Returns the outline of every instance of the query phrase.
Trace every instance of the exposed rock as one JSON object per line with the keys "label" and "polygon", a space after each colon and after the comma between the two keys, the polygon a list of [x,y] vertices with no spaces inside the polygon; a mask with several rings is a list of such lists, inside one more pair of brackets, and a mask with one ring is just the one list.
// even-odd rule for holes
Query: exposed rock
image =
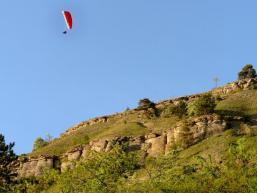
{"label": "exposed rock", "polygon": [[174,144],[178,144],[184,146],[182,147],[187,147],[196,143],[210,136],[218,134],[222,132],[226,129],[227,129],[227,122],[216,115],[206,115],[194,119],[189,122],[183,123],[178,124],[175,128],[169,129],[167,132],[167,142],[166,151],[168,151],[170,146]]}
{"label": "exposed rock", "polygon": [[233,82],[226,85],[225,86],[214,89],[212,92],[214,95],[219,95],[228,94],[238,90],[248,90],[254,88],[257,84],[257,78],[252,78],[250,79],[244,79]]}
{"label": "exposed rock", "polygon": [[[218,96],[226,94],[232,93],[239,90],[246,90],[251,89],[257,86],[257,78],[253,78],[249,79],[244,79],[233,82],[226,85],[225,86],[214,89],[211,91],[213,95]],[[116,113],[116,114],[99,117],[84,121],[70,128],[64,133],[60,136],[63,137],[69,135],[74,132],[83,127],[88,126],[94,125],[96,124],[109,122],[112,117],[121,118],[128,113],[126,112],[122,113]],[[195,94],[197,95],[192,95],[174,98],[168,100],[164,100],[159,102],[155,105],[157,109],[161,109],[165,108],[165,106],[172,104],[177,104],[181,101],[188,103],[194,100],[200,96],[202,95],[200,94]],[[146,118],[151,118],[151,116],[147,115],[148,112],[144,110],[139,111],[134,109],[135,110],[130,110],[131,113],[137,113],[137,116],[139,119],[143,117]]]}
{"label": "exposed rock", "polygon": [[87,145],[83,147],[78,147],[58,158],[57,157],[41,156],[37,158],[22,158],[18,161],[20,162],[18,172],[19,170],[19,175],[24,177],[41,175],[44,170],[54,168],[64,171],[75,167],[75,161],[76,161],[82,158],[86,158],[90,150],[91,151],[102,152],[106,152],[111,151],[115,144],[119,144],[120,145],[126,143],[128,144],[128,151],[135,151],[142,150],[142,160],[146,155],[155,157],[159,155],[166,154],[170,151],[170,147],[174,145],[179,145],[183,147],[187,147],[196,143],[210,136],[218,134],[225,130],[227,127],[227,122],[217,115],[206,115],[201,117],[193,118],[186,122],[181,122],[177,124],[174,128],[169,129],[161,134],[151,133],[144,136],[133,137],[129,136],[119,137],[115,137],[111,139],[101,139],[92,141]]}
{"label": "exposed rock", "polygon": [[[19,169],[18,167],[18,172],[19,176],[27,177],[32,176],[38,176],[43,174],[44,170],[49,169],[51,169],[58,166],[58,163],[54,163],[57,162],[56,157],[54,157],[41,156],[37,158],[23,158],[22,160],[18,160],[20,161]],[[58,169],[57,167],[56,169]]]}
{"label": "exposed rock", "polygon": [[155,137],[160,136],[160,135],[154,133],[150,133],[150,134],[145,135],[145,139],[157,138]]}
{"label": "exposed rock", "polygon": [[165,146],[167,141],[166,140],[166,135],[162,136],[160,136],[152,138],[146,140],[145,142],[148,146],[148,147],[147,151],[146,151],[149,156],[151,156],[155,157],[159,155],[164,154],[165,150]]}
{"label": "exposed rock", "polygon": [[[132,136],[122,137],[117,137],[110,139],[103,139],[91,141],[88,145],[74,149],[59,157],[41,156],[34,158],[30,157],[20,158],[15,166],[20,176],[27,177],[41,175],[44,170],[54,168],[62,171],[75,167],[74,162],[82,158],[86,158],[90,151],[103,152],[107,152],[111,151],[115,144],[128,144],[128,151],[135,151],[142,150],[144,156],[157,156],[161,154],[167,154],[173,145],[177,146],[178,145],[185,147],[192,145],[210,136],[218,134],[227,129],[228,124],[239,124],[245,121],[245,117],[235,116],[229,116],[221,117],[217,115],[206,115],[199,117],[190,119],[186,122],[179,123],[174,127],[167,130],[161,134],[151,133],[144,136],[130,137]],[[249,79],[240,80],[212,90],[212,94],[215,96],[225,95],[221,97],[226,97],[225,94],[232,93],[239,90],[247,90],[256,87],[257,83],[257,78]],[[82,122],[67,130],[61,137],[69,135],[86,126],[90,126],[96,124],[106,123],[116,119],[119,119],[125,116],[128,112],[99,117]],[[182,101],[188,103],[200,97],[201,93],[196,95],[192,95],[161,101],[155,105],[157,109],[162,109],[171,104],[176,104]],[[148,117],[147,111],[143,110],[139,111],[134,109],[129,111],[129,113],[134,113],[139,119]],[[153,127],[151,124],[148,129]]]}
{"label": "exposed rock", "polygon": [[81,147],[77,147],[79,148],[75,148],[74,150],[68,152],[67,155],[68,161],[70,161],[79,160],[82,154],[83,150],[83,148]]}
{"label": "exposed rock", "polygon": [[86,158],[90,150],[90,149],[89,145],[86,145],[83,149],[81,157]]}
{"label": "exposed rock", "polygon": [[107,152],[109,152],[113,147],[116,143],[118,141],[114,140],[109,140],[107,143],[106,147],[104,151]]}
{"label": "exposed rock", "polygon": [[108,143],[108,141],[104,139],[102,139],[95,141],[91,141],[89,145],[90,145],[91,148],[90,149],[97,152],[101,152],[104,151]]}

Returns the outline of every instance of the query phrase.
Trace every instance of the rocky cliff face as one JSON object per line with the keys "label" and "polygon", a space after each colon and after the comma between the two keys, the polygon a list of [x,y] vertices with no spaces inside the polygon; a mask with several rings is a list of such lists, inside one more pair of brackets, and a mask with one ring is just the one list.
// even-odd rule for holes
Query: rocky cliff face
{"label": "rocky cliff face", "polygon": [[[250,79],[246,79],[240,80],[230,83],[229,83],[224,86],[216,88],[211,91],[212,95],[217,96],[222,96],[238,91],[243,90],[247,90],[252,89],[257,87],[257,78],[252,78]],[[176,104],[180,101],[183,101],[187,103],[191,102],[191,101],[196,99],[202,95],[200,94],[194,94],[196,95],[192,95],[180,97],[162,101],[156,104],[157,109],[158,108],[162,108],[164,106],[171,104]]]}
{"label": "rocky cliff face", "polygon": [[62,171],[73,168],[76,161],[86,157],[89,151],[103,152],[107,152],[111,150],[115,144],[119,144],[128,143],[128,151],[143,151],[146,156],[151,156],[155,157],[160,155],[167,154],[174,145],[179,145],[182,147],[187,147],[196,143],[210,136],[223,132],[227,127],[227,122],[218,115],[205,115],[207,116],[202,116],[183,123],[179,123],[176,127],[168,129],[161,134],[151,133],[144,136],[132,137],[127,136],[123,137],[117,137],[110,139],[103,139],[92,141],[87,145],[81,146],[74,149],[70,151],[59,157],[41,156],[36,158],[28,157],[24,158],[20,158],[19,163],[17,169],[19,176],[26,177],[33,176],[37,176],[41,175],[44,170],[53,168]]}
{"label": "rocky cliff face", "polygon": [[[111,139],[103,139],[91,141],[86,145],[78,147],[70,151],[59,157],[55,156],[24,157],[14,164],[17,169],[19,176],[24,177],[41,175],[44,170],[53,168],[62,171],[73,168],[75,165],[75,161],[82,159],[87,157],[89,151],[103,152],[107,152],[111,150],[115,144],[120,144],[124,143],[128,144],[128,151],[142,151],[147,156],[152,156],[154,157],[159,155],[168,154],[173,147],[178,146],[185,148],[197,143],[206,138],[220,133],[227,129],[229,124],[234,124],[234,122],[242,121],[242,117],[221,117],[217,115],[208,115],[189,119],[184,122],[180,122],[174,127],[167,129],[160,134],[155,133],[151,133],[144,136],[131,137],[131,136],[116,137]],[[217,88],[211,91],[214,96],[223,96],[229,93],[232,93],[239,90],[247,90],[256,87],[257,83],[257,78],[253,79],[249,79],[241,80],[228,84],[223,87]],[[77,131],[80,128],[85,126],[108,122],[111,118],[120,118],[124,117],[126,113],[117,113],[117,114],[95,118],[81,123],[67,130],[61,137],[65,136]],[[168,100],[162,101],[156,104],[156,109],[161,109],[166,106],[171,104],[175,104],[182,100],[188,103],[201,95],[197,95],[194,95],[176,98]],[[133,110],[130,112],[137,112],[138,116],[142,116],[139,111]]]}
{"label": "rocky cliff face", "polygon": [[214,95],[222,95],[232,93],[239,90],[247,90],[255,88],[257,85],[257,78],[252,78],[250,79],[244,79],[233,82],[226,85],[225,86],[214,89],[212,92]]}
{"label": "rocky cliff face", "polygon": [[[256,87],[257,85],[257,78],[253,78],[249,79],[245,79],[236,81],[228,84],[222,87],[216,88],[211,91],[214,96],[220,96],[235,92],[235,91],[242,90],[248,90]],[[60,136],[62,137],[67,136],[81,128],[85,126],[109,122],[110,119],[116,117],[116,118],[120,118],[124,117],[126,113],[116,113],[116,114],[98,117],[85,121],[82,122],[66,130],[67,131]],[[160,108],[160,109],[167,105],[172,104],[176,104],[180,101],[183,101],[187,103],[191,102],[191,101],[196,99],[202,94],[194,94],[196,95],[191,95],[187,96],[179,97],[167,100],[159,101],[161,102],[156,103],[156,109]],[[139,117],[145,115],[145,113],[140,114],[138,111]]]}
{"label": "rocky cliff face", "polygon": [[44,170],[47,169],[55,168],[58,169],[59,167],[59,162],[60,164],[58,157],[44,156],[34,158],[26,157],[19,158],[18,163],[16,166],[18,173],[19,176],[24,177],[34,176],[38,176],[42,175]]}

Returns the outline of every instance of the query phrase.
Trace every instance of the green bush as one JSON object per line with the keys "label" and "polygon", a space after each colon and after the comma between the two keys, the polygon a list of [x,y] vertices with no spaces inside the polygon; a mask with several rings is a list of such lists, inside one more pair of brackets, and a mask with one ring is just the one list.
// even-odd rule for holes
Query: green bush
{"label": "green bush", "polygon": [[187,115],[187,104],[183,101],[179,101],[178,104],[174,105],[175,104],[170,105],[163,110],[161,114],[162,117],[168,118],[172,116],[172,115],[176,115],[180,117],[180,118],[186,115]]}
{"label": "green bush", "polygon": [[141,99],[138,103],[138,109],[143,110],[147,110],[149,108],[155,108],[155,103],[151,101],[147,98],[143,98],[145,99]]}
{"label": "green bush", "polygon": [[5,193],[9,191],[16,177],[16,171],[12,169],[12,164],[17,158],[13,150],[14,144],[15,143],[6,144],[5,139],[5,138],[1,133],[0,135],[0,193]]}
{"label": "green bush", "polygon": [[197,99],[190,103],[189,102],[188,109],[188,114],[191,116],[196,116],[209,114],[214,112],[214,109],[216,105],[214,97],[210,94],[205,94],[203,95],[202,95]]}
{"label": "green bush", "polygon": [[248,78],[256,78],[256,72],[252,65],[250,64],[246,64],[238,74],[238,79],[240,80]]}
{"label": "green bush", "polygon": [[46,141],[40,137],[39,137],[34,141],[33,146],[33,151],[35,151],[47,145],[49,143]]}
{"label": "green bush", "polygon": [[[64,171],[63,173],[53,170],[46,171],[43,176],[21,180],[16,182],[11,188],[12,191],[2,191],[5,193],[83,193],[164,193],[172,192],[181,193],[239,193],[246,192],[253,193],[257,192],[257,185],[256,148],[250,148],[254,146],[256,139],[249,143],[249,137],[232,138],[228,139],[224,136],[230,142],[222,144],[227,146],[222,154],[223,156],[228,155],[220,162],[219,156],[206,154],[200,151],[196,155],[193,151],[188,156],[183,156],[183,152],[156,157],[148,157],[140,162],[139,156],[134,153],[128,153],[125,146],[116,146],[111,152],[89,152],[88,156],[83,160],[76,162],[76,168]],[[184,161],[180,158],[184,157]],[[2,187],[0,185],[0,193]]]}
{"label": "green bush", "polygon": [[14,143],[6,144],[5,142],[5,138],[1,133],[0,135],[0,192],[5,192],[8,190],[8,186],[12,183],[13,180],[16,175],[15,173],[10,166],[12,162],[16,160],[17,158],[17,157],[13,151]]}
{"label": "green bush", "polygon": [[109,152],[89,152],[86,158],[76,162],[76,166],[74,169],[63,171],[65,172],[59,173],[58,171],[54,170],[45,171],[44,175],[36,178],[34,181],[25,179],[13,187],[13,192],[26,193],[49,193],[47,192],[56,193],[112,193],[116,192],[118,185],[130,177],[139,166],[139,158],[136,153],[131,153],[127,152],[125,146],[116,146]]}

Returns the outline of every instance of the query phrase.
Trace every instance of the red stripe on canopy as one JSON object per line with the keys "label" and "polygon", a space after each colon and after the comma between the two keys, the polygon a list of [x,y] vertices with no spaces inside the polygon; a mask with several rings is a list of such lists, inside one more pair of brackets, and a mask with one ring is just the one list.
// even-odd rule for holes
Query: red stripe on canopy
{"label": "red stripe on canopy", "polygon": [[73,22],[72,21],[72,16],[70,12],[68,11],[63,11],[63,15],[65,19],[66,23],[68,29],[72,29]]}

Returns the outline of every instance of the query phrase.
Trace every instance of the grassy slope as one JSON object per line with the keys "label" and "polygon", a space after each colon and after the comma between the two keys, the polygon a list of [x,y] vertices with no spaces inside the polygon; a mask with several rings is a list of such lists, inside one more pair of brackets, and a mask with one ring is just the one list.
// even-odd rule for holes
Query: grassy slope
{"label": "grassy slope", "polygon": [[224,100],[218,103],[216,110],[231,112],[237,114],[241,114],[250,116],[254,116],[257,115],[257,90],[245,90],[247,91],[243,91],[235,93],[230,95]]}
{"label": "grassy slope", "polygon": [[[129,111],[125,116],[121,118],[115,117],[111,118],[109,122],[105,123],[100,123],[90,126],[86,126],[79,129],[73,133],[67,136],[59,138],[54,140],[48,145],[31,154],[32,156],[36,156],[42,154],[55,155],[59,155],[77,146],[83,144],[87,144],[91,140],[103,138],[110,138],[116,136],[136,136],[143,135],[149,132],[155,132],[159,133],[163,130],[171,127],[175,125],[180,119],[176,116],[168,118],[157,118],[149,119],[145,117],[139,117],[137,112],[133,111]],[[226,97],[226,99],[222,101],[217,104],[216,110],[231,113],[248,115],[249,116],[257,116],[257,90],[249,90],[247,91],[243,91],[232,94]],[[224,143],[218,143],[217,141],[217,146]]]}
{"label": "grassy slope", "polygon": [[195,161],[194,158],[198,155],[199,155],[206,158],[208,158],[210,155],[214,162],[216,162],[223,161],[228,159],[228,153],[229,147],[231,143],[235,143],[238,139],[243,138],[245,138],[246,147],[249,151],[253,151],[257,152],[257,145],[256,147],[257,136],[252,136],[242,135],[236,136],[232,134],[233,132],[232,133],[233,128],[230,130],[228,130],[220,135],[211,137],[204,140],[203,141],[184,150],[179,154],[179,162],[187,164]]}
{"label": "grassy slope", "polygon": [[116,117],[112,118],[106,123],[98,123],[94,125],[90,126],[86,126],[82,127],[76,131],[64,137],[58,138],[54,140],[48,145],[36,151],[31,153],[31,156],[35,156],[44,154],[51,155],[60,155],[74,148],[79,145],[83,144],[87,144],[89,141],[104,138],[110,138],[118,136],[135,136],[144,135],[150,132],[155,132],[159,133],[164,129],[166,129],[172,126],[179,120],[176,116],[168,118],[156,118],[150,119],[144,118],[139,118],[136,112],[129,113],[121,118]]}
{"label": "grassy slope", "polygon": [[[238,135],[234,135],[233,128],[228,130],[217,136],[213,136],[206,139],[186,149],[179,152],[177,156],[177,160],[173,162],[173,166],[174,165],[181,167],[188,165],[193,165],[199,163],[196,157],[201,156],[207,160],[211,159],[213,163],[219,165],[226,162],[226,161],[230,160],[230,156],[229,152],[230,144],[235,143],[240,139],[244,138],[245,144],[244,143],[247,152],[251,152],[251,154],[256,156],[251,158],[251,163],[257,165],[257,145],[256,147],[257,136]],[[135,179],[137,180],[139,179],[146,180],[147,173],[145,169],[140,169],[135,175]],[[176,172],[176,170],[173,171]]]}

